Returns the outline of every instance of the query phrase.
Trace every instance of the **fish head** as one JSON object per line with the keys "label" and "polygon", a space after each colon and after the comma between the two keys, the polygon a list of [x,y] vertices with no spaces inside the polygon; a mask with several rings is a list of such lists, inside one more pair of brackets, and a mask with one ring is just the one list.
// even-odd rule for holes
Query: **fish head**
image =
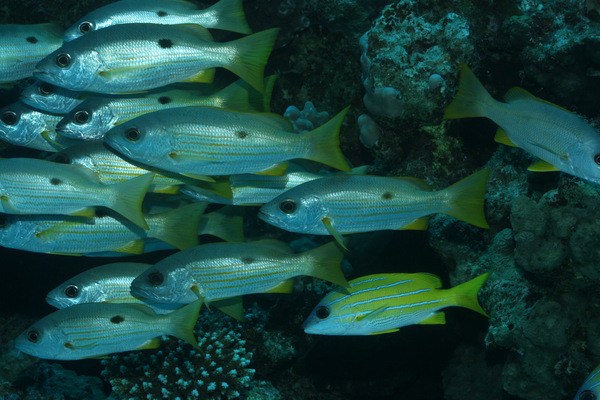
{"label": "fish head", "polygon": [[46,124],[43,114],[38,111],[31,108],[20,102],[17,102],[0,109],[0,139],[4,140],[12,144],[27,147],[31,143],[38,139],[41,133],[49,129]]}
{"label": "fish head", "polygon": [[75,139],[90,140],[101,140],[106,132],[113,127],[117,117],[105,98],[97,97],[91,97],[86,100],[71,110],[56,126],[56,131],[62,135]]}
{"label": "fish head", "polygon": [[167,132],[160,123],[154,123],[156,118],[151,113],[133,119],[117,126],[109,130],[104,136],[105,143],[110,147],[125,156],[133,160],[159,168],[164,167],[165,160],[170,160],[169,154],[172,147],[170,140],[172,135]]}
{"label": "fish head", "polygon": [[587,138],[586,140],[577,142],[570,147],[567,151],[567,155],[570,162],[572,171],[565,171],[579,177],[596,183],[600,183],[600,135],[595,135]]}
{"label": "fish head", "polygon": [[[27,243],[35,239],[35,235],[40,228],[34,223],[29,222],[26,216],[23,218],[13,215],[0,213],[0,245],[9,248],[21,248]],[[2,186],[2,182],[0,180],[0,195],[2,195],[5,191]]]}
{"label": "fish head", "polygon": [[600,400],[600,366],[597,366],[590,374],[586,379],[579,389],[574,398],[574,400]]}
{"label": "fish head", "polygon": [[15,340],[15,347],[22,352],[39,358],[54,359],[64,359],[63,353],[66,351],[65,344],[68,343],[67,335],[59,325],[55,324],[51,314],[37,322],[20,334]]}
{"label": "fish head", "polygon": [[76,106],[81,101],[79,92],[75,92],[62,88],[56,86],[44,81],[38,80],[24,89],[20,96],[20,100],[25,104],[29,106],[37,109],[55,113],[62,114]]}
{"label": "fish head", "polygon": [[199,299],[191,290],[195,283],[192,277],[187,269],[183,267],[174,267],[158,263],[134,279],[131,284],[131,294],[136,297],[162,303],[179,303],[186,304]]}
{"label": "fish head", "polygon": [[295,190],[301,188],[302,185],[290,190],[275,198],[261,207],[258,215],[260,219],[270,224],[291,232],[310,233],[315,233],[323,229],[323,221],[328,215],[328,211],[319,195],[309,191]]}
{"label": "fish head", "polygon": [[357,334],[354,323],[358,310],[350,304],[346,304],[344,300],[347,294],[347,288],[341,288],[324,297],[313,310],[302,326],[305,332],[309,334],[328,335],[336,335],[340,336]]}
{"label": "fish head", "polygon": [[88,282],[77,277],[75,277],[52,290],[47,294],[46,299],[47,303],[59,309],[67,308],[76,304],[89,303],[97,303],[106,301],[106,296],[99,282],[92,280]]}
{"label": "fish head", "polygon": [[41,60],[36,66],[33,74],[35,78],[48,83],[75,91],[84,91],[97,80],[100,74],[104,72],[103,63],[97,51],[92,46],[86,46],[78,41],[66,43],[55,51]]}

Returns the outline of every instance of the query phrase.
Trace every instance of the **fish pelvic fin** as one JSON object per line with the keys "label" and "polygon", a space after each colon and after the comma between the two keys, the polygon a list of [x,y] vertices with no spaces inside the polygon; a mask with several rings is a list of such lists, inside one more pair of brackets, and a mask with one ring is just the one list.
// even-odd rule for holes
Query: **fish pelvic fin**
{"label": "fish pelvic fin", "polygon": [[350,107],[348,106],[325,124],[309,132],[305,133],[306,137],[312,144],[312,150],[305,158],[322,163],[345,172],[349,172],[352,170],[343,155],[340,148],[339,133],[344,118]]}
{"label": "fish pelvic fin", "polygon": [[189,248],[198,245],[198,226],[201,218],[208,204],[207,202],[197,202],[165,212],[160,215],[164,222],[162,227],[155,237],[181,250]]}
{"label": "fish pelvic fin", "polygon": [[308,251],[302,254],[306,257],[307,263],[310,267],[310,270],[305,273],[307,275],[320,279],[328,281],[343,287],[350,287],[350,284],[348,283],[341,270],[341,263],[344,257],[344,253],[335,240],[332,242]]}
{"label": "fish pelvic fin", "polygon": [[244,80],[261,93],[265,94],[264,77],[264,70],[277,36],[279,28],[272,28],[242,38],[230,43],[234,48],[237,55],[232,61],[223,67],[234,73]]}
{"label": "fish pelvic fin", "polygon": [[471,280],[450,289],[448,289],[452,294],[455,300],[455,304],[458,306],[470,309],[489,318],[489,316],[478,303],[478,292],[488,279],[491,272],[487,272]]}
{"label": "fish pelvic fin", "polygon": [[462,63],[458,91],[453,99],[444,112],[444,118],[449,119],[477,117],[485,117],[487,108],[496,101],[490,95],[466,64]]}
{"label": "fish pelvic fin", "polygon": [[148,173],[127,181],[112,185],[116,193],[114,203],[106,206],[117,212],[144,229],[148,230],[149,227],[145,220],[141,210],[142,202],[154,178],[155,173]]}
{"label": "fish pelvic fin", "polygon": [[202,14],[209,13],[213,13],[219,16],[219,21],[218,25],[211,27],[213,28],[244,34],[251,34],[252,31],[247,22],[242,5],[242,0],[221,0],[209,8],[202,10]]}
{"label": "fish pelvic fin", "polygon": [[202,217],[200,221],[200,225],[198,231],[199,234],[209,234],[229,242],[244,242],[245,238],[243,230],[243,214],[244,210],[242,207],[226,206],[218,210],[207,214]]}
{"label": "fish pelvic fin", "polygon": [[200,310],[202,306],[202,300],[199,299],[176,310],[164,316],[168,319],[169,332],[166,333],[186,341],[198,350],[201,350],[194,335],[193,329],[197,321]]}
{"label": "fish pelvic fin", "polygon": [[484,209],[484,202],[487,182],[490,170],[485,168],[465,178],[443,190],[448,196],[448,209],[444,213],[460,220],[482,228],[490,228],[485,218]]}

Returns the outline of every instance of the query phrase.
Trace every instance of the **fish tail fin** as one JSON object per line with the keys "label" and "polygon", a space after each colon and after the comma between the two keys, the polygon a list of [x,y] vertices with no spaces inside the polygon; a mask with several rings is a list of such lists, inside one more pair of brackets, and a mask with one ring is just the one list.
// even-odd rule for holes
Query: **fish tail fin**
{"label": "fish tail fin", "polygon": [[310,268],[306,274],[313,277],[331,282],[340,286],[346,287],[350,287],[341,270],[341,263],[344,256],[344,252],[335,240],[319,247],[304,252],[303,255],[305,257]]}
{"label": "fish tail fin", "polygon": [[458,219],[476,226],[484,228],[490,228],[485,218],[484,209],[484,202],[487,182],[490,170],[485,168],[459,181],[442,191],[448,198],[448,209],[444,213]]}
{"label": "fish tail fin", "polygon": [[237,55],[229,64],[222,66],[240,77],[261,93],[265,94],[264,79],[264,70],[277,36],[279,28],[272,28],[238,39],[231,43],[235,48]]}
{"label": "fish tail fin", "polygon": [[226,206],[218,210],[205,215],[201,218],[198,230],[198,234],[210,234],[228,242],[244,242],[245,240],[243,229],[243,207]]}
{"label": "fish tail fin", "polygon": [[219,25],[214,28],[244,34],[251,34],[252,31],[247,22],[242,5],[242,0],[221,0],[207,9],[202,10],[202,14],[206,14],[208,12],[213,13],[219,16]]}
{"label": "fish tail fin", "polygon": [[154,178],[155,173],[148,173],[143,175],[118,184],[111,185],[115,191],[114,202],[107,206],[125,217],[137,225],[145,229],[149,229],[148,225],[145,220],[141,208],[143,200]]}
{"label": "fish tail fin", "polygon": [[169,330],[168,334],[172,335],[189,343],[198,350],[200,350],[195,336],[193,330],[198,318],[199,313],[203,303],[201,299],[199,299],[178,309],[164,316],[168,321]]}
{"label": "fish tail fin", "polygon": [[161,240],[181,250],[189,248],[198,245],[198,227],[202,216],[208,204],[207,202],[196,202],[160,214],[161,219],[164,221],[161,227],[156,233],[151,236]]}
{"label": "fish tail fin", "polygon": [[495,101],[467,65],[462,63],[458,90],[453,100],[444,111],[444,118],[449,119],[477,117],[485,117],[487,109]]}
{"label": "fish tail fin", "polygon": [[489,318],[489,315],[483,310],[478,301],[478,292],[487,280],[491,272],[487,272],[471,280],[449,289],[454,294],[456,305],[462,307],[470,309]]}
{"label": "fish tail fin", "polygon": [[242,112],[270,112],[270,105],[272,93],[277,75],[272,75],[265,78],[265,93],[259,93],[246,82],[241,79],[227,86],[216,94],[222,101],[220,107],[234,110]]}
{"label": "fish tail fin", "polygon": [[339,132],[344,118],[350,107],[348,106],[343,110],[323,125],[311,131],[304,134],[312,144],[312,150],[306,158],[322,163],[346,172],[352,171],[344,157],[340,149]]}

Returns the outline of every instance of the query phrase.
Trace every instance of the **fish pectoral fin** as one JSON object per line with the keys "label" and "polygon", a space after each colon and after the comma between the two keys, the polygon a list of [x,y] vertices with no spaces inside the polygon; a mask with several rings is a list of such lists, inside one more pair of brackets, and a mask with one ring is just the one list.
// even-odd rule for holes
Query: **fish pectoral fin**
{"label": "fish pectoral fin", "polygon": [[344,250],[348,251],[343,237],[333,226],[330,219],[326,217],[322,221],[324,225],[328,231],[335,239]]}
{"label": "fish pectoral fin", "polygon": [[153,338],[148,340],[134,350],[154,349],[159,347],[160,345],[160,338],[156,337],[158,338]]}
{"label": "fish pectoral fin", "polygon": [[19,214],[19,212],[16,207],[14,207],[10,201],[10,199],[5,195],[1,196],[0,197],[0,203],[2,206],[5,212]]}
{"label": "fish pectoral fin", "polygon": [[445,313],[443,312],[438,312],[422,321],[421,321],[417,324],[425,324],[423,325],[432,324],[445,324],[446,322],[445,317]]}
{"label": "fish pectoral fin", "polygon": [[284,281],[280,283],[274,287],[264,292],[267,293],[291,293],[293,290],[294,283],[294,279],[292,278]]}
{"label": "fish pectoral fin", "polygon": [[45,140],[52,146],[58,150],[62,150],[66,148],[66,146],[62,145],[55,140],[50,137],[48,129],[40,133],[40,135]]}
{"label": "fish pectoral fin", "polygon": [[239,321],[245,321],[245,315],[243,307],[242,297],[240,296],[230,298],[213,301],[212,303],[216,308],[235,319]]}
{"label": "fish pectoral fin", "polygon": [[381,306],[381,307],[366,313],[357,315],[354,320],[353,322],[358,322],[363,320],[367,318],[373,318],[387,310],[388,306]]}
{"label": "fish pectoral fin", "polygon": [[121,247],[114,250],[116,252],[126,253],[133,254],[143,254],[144,250],[145,244],[144,240],[140,238],[132,241]]}
{"label": "fish pectoral fin", "polygon": [[280,176],[284,175],[288,168],[289,164],[288,162],[282,162],[274,165],[264,170],[257,172],[253,174],[261,175]]}
{"label": "fish pectoral fin", "polygon": [[73,350],[79,350],[88,349],[93,347],[96,346],[97,342],[95,341],[93,341],[88,344],[84,345],[75,345],[71,342],[65,342],[63,346],[68,349]]}
{"label": "fish pectoral fin", "polygon": [[429,218],[430,217],[426,216],[417,219],[406,225],[398,229],[401,230],[427,230],[428,228],[428,222]]}
{"label": "fish pectoral fin", "polygon": [[205,299],[198,286],[199,285],[195,285],[191,287],[192,292],[194,292],[198,297],[202,303],[206,305],[207,308],[210,312],[210,303],[207,301]]}
{"label": "fish pectoral fin", "polygon": [[535,162],[528,167],[529,172],[530,171],[539,172],[548,172],[559,171],[558,169],[551,164],[545,161],[540,159]]}
{"label": "fish pectoral fin", "polygon": [[495,135],[494,140],[499,143],[510,146],[514,147],[518,147],[508,136],[506,132],[506,131],[501,128],[498,128]]}
{"label": "fish pectoral fin", "polygon": [[386,330],[382,331],[374,332],[369,333],[369,335],[377,335],[382,334],[391,333],[399,331],[399,328],[395,328],[393,329]]}

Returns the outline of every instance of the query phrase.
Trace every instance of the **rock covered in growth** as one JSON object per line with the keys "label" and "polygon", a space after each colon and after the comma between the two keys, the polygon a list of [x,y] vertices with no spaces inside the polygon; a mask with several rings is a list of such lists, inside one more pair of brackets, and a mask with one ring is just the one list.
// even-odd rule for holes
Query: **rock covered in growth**
{"label": "rock covered in growth", "polygon": [[142,399],[232,399],[240,397],[250,384],[255,370],[248,367],[253,355],[244,348],[245,342],[237,331],[242,328],[238,326],[236,331],[223,328],[212,332],[199,331],[197,338],[202,352],[196,351],[183,341],[165,337],[165,343],[160,349],[149,351],[141,351],[125,354],[118,354],[103,362],[105,368],[101,375],[112,385],[114,391],[125,398]]}

